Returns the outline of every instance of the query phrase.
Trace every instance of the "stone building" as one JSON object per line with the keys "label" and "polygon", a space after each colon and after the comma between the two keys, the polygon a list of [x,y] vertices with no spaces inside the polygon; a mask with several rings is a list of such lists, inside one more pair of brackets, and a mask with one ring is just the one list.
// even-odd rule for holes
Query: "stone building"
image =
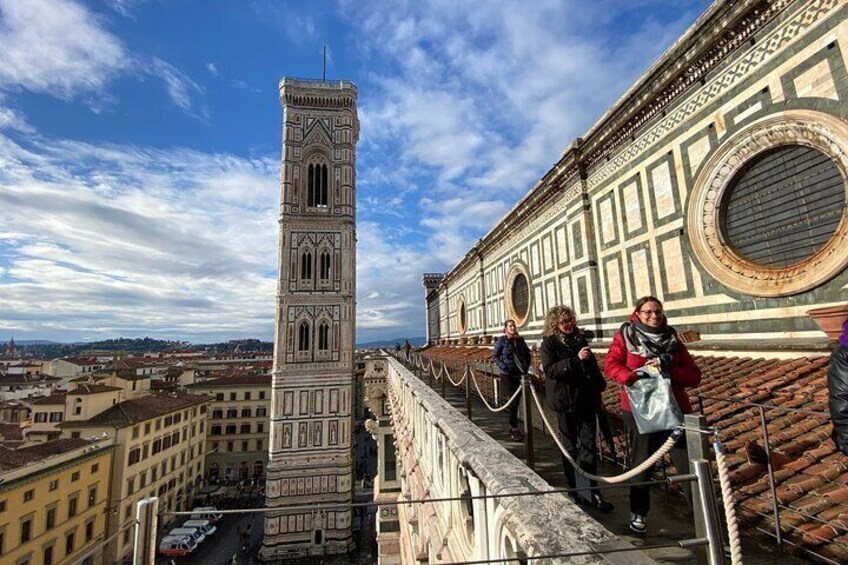
{"label": "stone building", "polygon": [[263,478],[268,460],[269,416],[271,393],[271,375],[250,375],[244,374],[203,381],[186,387],[192,393],[205,395],[212,398],[207,432],[208,450],[206,458],[205,475],[208,479],[232,479],[247,480]]}
{"label": "stone building", "polygon": [[104,563],[102,551],[95,548],[106,538],[110,471],[114,449],[110,440],[58,439],[15,449],[0,445],[0,562],[15,565],[33,565],[45,563],[60,565],[80,562],[84,565],[100,565]]}
{"label": "stone building", "polygon": [[[352,503],[352,416],[355,304],[355,147],[359,131],[354,84],[343,81],[328,82],[284,78],[280,84],[280,98],[284,109],[279,262],[269,464],[266,477],[267,512],[261,558],[270,561],[302,556],[347,553],[352,547],[352,510],[303,511],[303,505]],[[291,505],[301,509],[286,510]]]}
{"label": "stone building", "polygon": [[[132,529],[127,527],[134,520],[136,503],[146,497],[158,496],[160,512],[190,509],[195,494],[202,480],[204,467],[206,431],[209,397],[198,395],[172,393],[165,395],[151,394],[119,402],[88,418],[80,420],[68,419],[61,425],[63,436],[73,438],[108,438],[109,445],[115,445],[114,456],[109,474],[109,506],[107,516],[107,536],[116,536],[104,549],[104,563],[114,563],[131,554],[133,547]],[[169,522],[173,515],[160,515],[160,522]]]}
{"label": "stone building", "polygon": [[[539,336],[546,310],[556,304],[572,304],[582,324],[607,339],[628,316],[637,297],[652,294],[663,300],[674,325],[697,332],[704,342],[777,340],[824,337],[807,310],[844,304],[848,279],[848,216],[846,212],[846,174],[848,170],[848,87],[845,59],[848,26],[842,1],[716,1],[583,137],[572,142],[560,159],[488,234],[427,294],[428,333],[433,341],[487,342],[507,318],[514,318],[527,336]],[[424,276],[425,287],[432,288],[433,275]]]}

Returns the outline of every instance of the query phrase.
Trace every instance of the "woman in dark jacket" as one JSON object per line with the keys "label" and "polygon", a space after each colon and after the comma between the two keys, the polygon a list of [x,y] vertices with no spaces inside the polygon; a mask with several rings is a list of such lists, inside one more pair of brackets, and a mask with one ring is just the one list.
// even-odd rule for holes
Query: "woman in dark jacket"
{"label": "woman in dark jacket", "polygon": [[[670,431],[640,434],[634,420],[625,387],[633,384],[640,378],[635,370],[647,365],[656,365],[670,376],[672,393],[683,414],[692,413],[692,408],[685,388],[700,385],[701,372],[676,332],[667,322],[661,303],[656,297],[648,296],[638,300],[629,321],[622,326],[615,336],[605,360],[604,372],[621,385],[620,401],[624,426],[628,434],[631,447],[631,468],[647,460],[669,437]],[[646,529],[646,517],[650,509],[650,486],[630,486],[631,531],[642,534]],[[685,445],[682,438],[671,452],[672,460],[680,473],[689,468]],[[633,478],[634,482],[650,481],[652,470],[648,470]]]}
{"label": "woman in dark jacket", "polygon": [[[522,375],[527,373],[531,360],[531,353],[524,339],[518,334],[515,322],[511,320],[506,320],[504,328],[504,334],[496,340],[491,358],[499,366],[501,382],[504,386],[506,397],[511,399],[520,386]],[[517,398],[510,404],[509,411],[510,438],[516,441],[523,441],[525,435],[518,427],[518,419],[519,399]]]}
{"label": "woman in dark jacket", "polygon": [[[541,348],[542,365],[545,375],[547,406],[557,413],[559,434],[565,448],[585,472],[597,474],[596,416],[606,382],[602,376],[597,362],[585,339],[578,330],[574,311],[568,306],[555,306],[547,312]],[[593,489],[590,503],[601,511],[610,512],[614,507],[602,497],[599,491]],[[563,456],[564,473],[570,488],[576,488],[575,470]],[[575,494],[572,499],[579,502],[580,498]],[[591,486],[596,487],[596,481],[590,481]]]}
{"label": "woman in dark jacket", "polygon": [[843,330],[836,347],[831,354],[827,374],[827,380],[829,392],[829,406],[833,427],[833,432],[832,436],[837,448],[844,454],[848,456],[848,319],[843,323]]}

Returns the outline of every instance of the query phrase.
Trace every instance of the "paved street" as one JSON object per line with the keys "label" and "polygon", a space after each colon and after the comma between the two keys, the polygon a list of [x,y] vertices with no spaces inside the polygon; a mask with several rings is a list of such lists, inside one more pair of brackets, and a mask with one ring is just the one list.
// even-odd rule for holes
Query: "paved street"
{"label": "paved street", "polygon": [[[217,524],[218,529],[212,537],[205,540],[191,556],[173,559],[177,565],[231,565],[234,554],[237,558],[236,563],[242,565],[254,563],[253,556],[257,553],[260,546],[263,526],[263,514],[228,514]],[[239,533],[247,530],[250,524],[250,535],[248,552],[241,552]],[[158,556],[157,565],[169,565],[169,559]],[[177,526],[168,526],[164,533]]]}

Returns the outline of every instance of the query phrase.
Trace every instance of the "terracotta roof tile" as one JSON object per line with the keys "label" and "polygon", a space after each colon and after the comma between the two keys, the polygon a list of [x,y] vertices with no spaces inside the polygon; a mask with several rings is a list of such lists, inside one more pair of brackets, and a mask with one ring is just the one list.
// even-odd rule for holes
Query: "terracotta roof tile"
{"label": "terracotta roof tile", "polygon": [[170,394],[153,394],[121,402],[112,406],[106,410],[84,421],[65,422],[59,425],[64,428],[99,426],[110,426],[119,428],[128,426],[175,411],[202,404],[211,400],[208,396],[201,395],[169,393]]}

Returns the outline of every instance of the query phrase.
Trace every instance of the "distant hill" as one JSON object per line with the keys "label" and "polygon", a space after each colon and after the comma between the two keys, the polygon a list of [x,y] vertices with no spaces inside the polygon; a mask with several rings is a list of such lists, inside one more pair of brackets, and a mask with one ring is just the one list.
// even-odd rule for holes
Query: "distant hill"
{"label": "distant hill", "polygon": [[402,337],[385,340],[381,340],[359,343],[355,346],[360,349],[370,349],[384,347],[394,348],[397,343],[403,345],[405,340],[408,340],[413,347],[420,347],[424,345],[426,341],[426,337],[413,337],[407,338]]}
{"label": "distant hill", "polygon": [[[51,345],[58,344],[58,342],[47,340],[15,340],[16,347],[17,346],[46,345]],[[6,341],[0,341],[0,346],[5,347],[10,342]]]}

